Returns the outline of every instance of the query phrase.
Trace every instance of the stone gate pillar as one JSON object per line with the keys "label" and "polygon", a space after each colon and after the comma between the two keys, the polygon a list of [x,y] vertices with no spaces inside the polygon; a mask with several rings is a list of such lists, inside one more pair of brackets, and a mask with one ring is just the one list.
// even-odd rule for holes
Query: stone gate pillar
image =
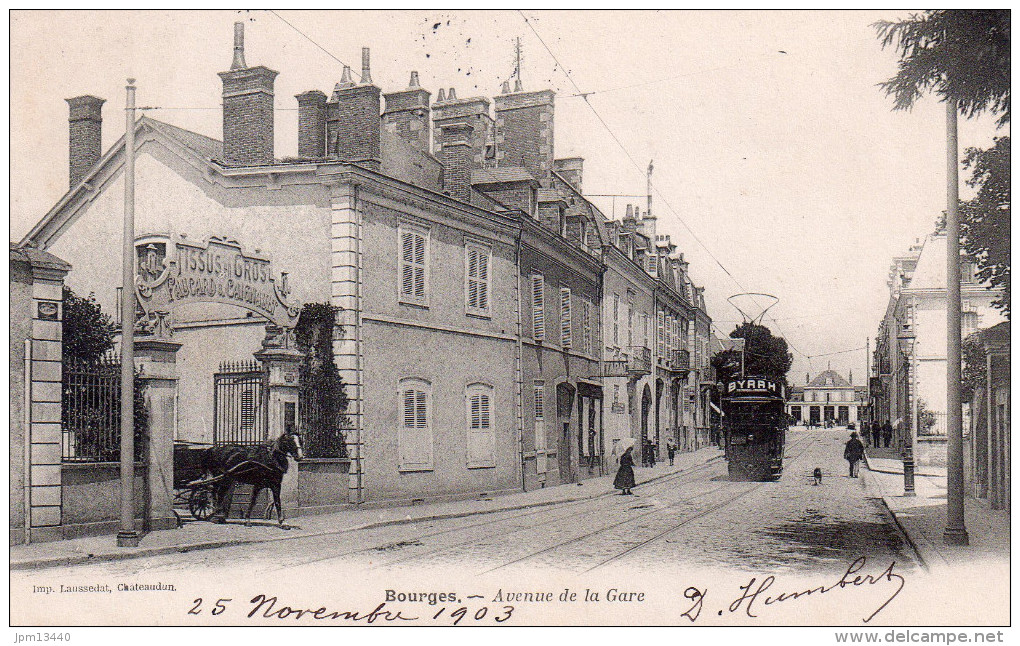
{"label": "stone gate pillar", "polygon": [[176,435],[178,375],[176,361],[176,353],[182,345],[165,337],[148,336],[138,338],[135,343],[135,366],[138,373],[137,377],[143,389],[145,403],[148,414],[148,447],[146,461],[146,480],[143,516],[145,531],[170,528],[176,526],[176,517],[173,510],[174,477],[173,442]]}
{"label": "stone gate pillar", "polygon": [[[274,440],[286,431],[297,431],[299,415],[298,407],[299,369],[303,356],[301,352],[292,348],[287,339],[290,335],[289,331],[282,334],[283,342],[273,343],[271,335],[263,344],[263,349],[253,355],[261,362],[268,372],[268,431],[270,440]],[[285,511],[297,509],[298,503],[298,466],[292,462],[283,480],[281,496]],[[293,511],[288,511],[287,514],[293,515]]]}

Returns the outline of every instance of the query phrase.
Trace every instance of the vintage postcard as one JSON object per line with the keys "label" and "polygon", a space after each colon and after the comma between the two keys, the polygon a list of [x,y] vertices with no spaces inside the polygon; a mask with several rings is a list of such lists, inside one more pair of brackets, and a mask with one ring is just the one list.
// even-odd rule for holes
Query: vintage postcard
{"label": "vintage postcard", "polygon": [[15,11],[10,14],[10,619],[15,642],[68,640],[78,626],[816,626],[838,641],[1002,641],[1010,623],[1009,11],[249,11]]}

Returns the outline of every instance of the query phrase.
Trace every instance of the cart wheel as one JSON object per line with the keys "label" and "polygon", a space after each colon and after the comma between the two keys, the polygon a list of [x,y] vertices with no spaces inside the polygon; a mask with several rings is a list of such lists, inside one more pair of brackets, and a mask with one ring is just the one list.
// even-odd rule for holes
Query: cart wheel
{"label": "cart wheel", "polygon": [[190,496],[188,504],[189,511],[194,518],[201,521],[210,518],[214,510],[213,495],[209,489],[198,488],[193,490]]}

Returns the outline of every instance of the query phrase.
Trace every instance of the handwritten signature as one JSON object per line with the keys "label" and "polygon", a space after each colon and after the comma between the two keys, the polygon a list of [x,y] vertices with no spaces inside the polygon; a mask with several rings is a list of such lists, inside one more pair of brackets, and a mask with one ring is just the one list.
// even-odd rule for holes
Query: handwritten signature
{"label": "handwritten signature", "polygon": [[[792,601],[808,596],[825,594],[834,591],[858,588],[873,589],[878,586],[896,585],[895,589],[882,604],[862,621],[866,624],[888,606],[902,590],[905,584],[905,578],[895,571],[896,562],[892,561],[880,574],[860,574],[867,562],[867,558],[863,556],[854,560],[840,578],[833,583],[802,590],[765,594],[777,583],[774,575],[769,575],[759,581],[757,577],[753,577],[744,585],[738,587],[742,594],[728,605],[729,613],[738,613],[742,611],[750,618],[758,618],[755,612],[761,605],[766,606]],[[693,603],[682,615],[692,622],[696,621],[702,612],[707,591],[691,586],[684,591],[684,598]],[[724,613],[720,609],[719,616]]]}

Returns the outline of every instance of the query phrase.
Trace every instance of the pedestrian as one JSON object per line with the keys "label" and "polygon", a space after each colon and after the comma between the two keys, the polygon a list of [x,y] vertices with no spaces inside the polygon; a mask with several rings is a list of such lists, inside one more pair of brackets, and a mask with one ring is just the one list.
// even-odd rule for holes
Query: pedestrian
{"label": "pedestrian", "polygon": [[[880,447],[880,438],[882,430],[882,425],[877,422],[875,422],[871,428],[871,432],[873,441],[872,443],[875,448]],[[888,421],[886,421],[886,425],[888,425]]]}
{"label": "pedestrian", "polygon": [[884,442],[884,448],[889,448],[893,432],[893,428],[888,419],[882,429],[882,438]]}
{"label": "pedestrian", "polygon": [[864,446],[859,440],[856,432],[852,432],[849,440],[846,444],[844,453],[844,457],[849,463],[849,477],[854,478],[858,478],[859,463],[863,456],[864,452]]}
{"label": "pedestrian", "polygon": [[648,453],[649,467],[655,467],[656,458],[655,453],[656,445],[649,440],[648,441]]}
{"label": "pedestrian", "polygon": [[635,478],[633,468],[634,461],[632,455],[633,446],[629,446],[621,456],[619,460],[619,468],[614,480],[614,488],[623,490],[621,495],[632,495],[631,488],[635,487]]}
{"label": "pedestrian", "polygon": [[667,442],[667,450],[669,462],[669,466],[673,466],[675,457],[676,449],[676,445],[673,439],[671,437]]}

